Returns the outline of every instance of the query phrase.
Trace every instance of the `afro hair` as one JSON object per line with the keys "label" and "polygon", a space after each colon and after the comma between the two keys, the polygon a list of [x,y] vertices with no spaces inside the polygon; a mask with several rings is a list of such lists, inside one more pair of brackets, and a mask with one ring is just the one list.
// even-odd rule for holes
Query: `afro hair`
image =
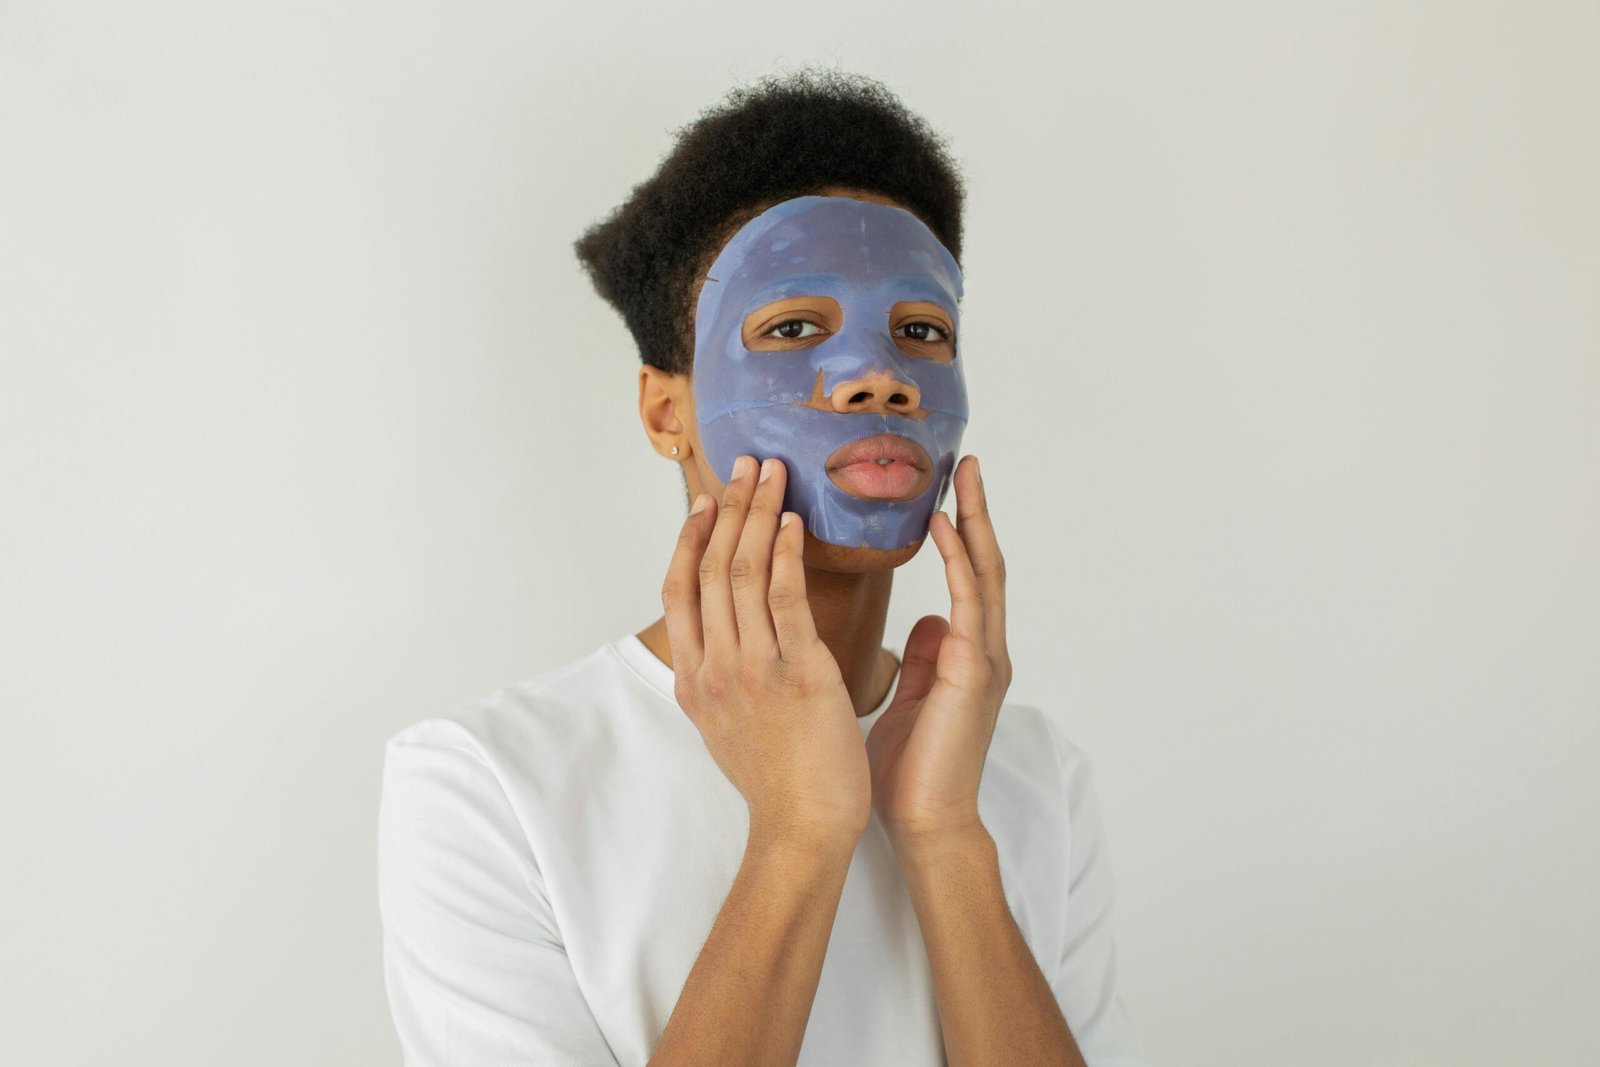
{"label": "afro hair", "polygon": [[734,232],[771,205],[832,186],[883,195],[917,214],[959,262],[964,191],[959,172],[942,139],[879,81],[838,72],[802,70],[736,89],[675,134],[676,143],[652,177],[634,187],[628,199],[604,220],[591,226],[573,246],[599,294],[620,313],[638,348],[641,360],[671,373],[690,373],[693,361],[693,306],[699,277]]}

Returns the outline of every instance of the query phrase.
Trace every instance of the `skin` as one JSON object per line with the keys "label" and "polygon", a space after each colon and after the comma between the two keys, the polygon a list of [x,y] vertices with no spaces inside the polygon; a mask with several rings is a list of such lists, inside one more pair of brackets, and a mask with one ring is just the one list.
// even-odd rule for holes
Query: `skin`
{"label": "skin", "polygon": [[[922,543],[893,551],[831,545],[805,533],[806,591],[818,635],[836,660],[858,716],[869,713],[882,702],[899,667],[893,655],[882,646],[894,569],[914,557]],[[639,376],[639,411],[647,435],[658,454],[681,464],[691,500],[704,492],[721,501],[726,489],[701,454],[691,375],[672,374],[645,364]],[[905,411],[905,396],[916,387],[884,375],[841,384],[825,401],[837,410]],[[797,318],[836,325],[838,304],[824,298],[778,302],[782,315],[767,314],[774,322]],[[674,665],[664,615],[636,635],[668,667]],[[935,305],[906,304],[896,307],[898,331],[919,320],[948,324]],[[872,193],[831,186],[817,191],[819,195],[844,196],[897,206],[895,201]],[[768,342],[772,348],[795,346],[779,336]],[[670,454],[674,444],[680,449],[677,457]]]}
{"label": "skin", "polygon": [[[899,667],[896,697],[870,732],[866,746],[873,782],[870,799],[890,833],[920,840],[980,829],[976,799],[984,760],[1012,670],[1005,640],[1004,563],[984,499],[976,457],[968,454],[952,473],[959,523],[936,511],[928,528],[945,562],[952,615],[920,618],[906,640],[903,666],[882,645],[894,568],[913,558],[923,542],[896,551],[833,545],[800,530],[788,530],[789,538],[803,537],[803,572],[792,579],[809,609],[805,629],[830,655],[856,717],[881,704]],[[676,444],[692,498],[711,505],[687,520],[674,561],[681,590],[699,585],[673,640],[667,613],[637,635],[675,673],[682,689],[689,670],[702,671],[721,648],[733,659],[747,616],[762,613],[769,633],[773,619],[765,603],[735,613],[725,572],[710,582],[701,564],[711,557],[726,571],[737,554],[766,581],[777,555],[773,549],[784,478],[781,461],[769,461],[779,476],[758,482],[754,467],[725,486],[705,462],[699,442],[691,375],[674,375],[645,364],[640,371],[640,414],[653,445],[666,456]],[[818,343],[840,324],[838,303],[825,297],[787,299],[754,311],[743,324],[746,339],[775,349]],[[954,359],[950,322],[935,305],[904,301],[892,308],[890,327],[902,349],[926,359]],[[916,385],[879,374],[836,385],[825,401],[836,412],[915,410]],[[829,186],[820,192],[899,206],[892,198]],[[823,795],[819,807],[851,823],[850,806]],[[675,653],[687,649],[696,662],[680,667]],[[845,801],[855,795],[854,783],[840,778]],[[701,570],[698,584],[686,574],[692,564]],[[788,512],[783,517],[801,528],[800,516]],[[743,529],[747,517],[753,520],[750,537]]]}
{"label": "skin", "polygon": [[[640,377],[640,417],[657,452],[682,463],[694,506],[682,527],[661,591],[665,614],[637,636],[674,671],[677,698],[720,767],[750,805],[750,835],[743,862],[650,1061],[654,1065],[723,1062],[793,1063],[798,1057],[850,858],[874,808],[890,840],[928,952],[946,1057],[952,1065],[1007,1063],[1083,1065],[1076,1042],[1007,904],[995,843],[980,820],[977,797],[987,752],[1012,673],[1005,636],[1005,571],[975,456],[965,455],[952,476],[958,519],[937,510],[928,529],[944,561],[951,615],[919,618],[908,637],[893,699],[863,742],[855,721],[886,697],[898,665],[881,644],[894,568],[915,556],[922,542],[893,552],[831,545],[807,534],[799,514],[780,511],[787,473],[776,459],[741,456],[729,485],[720,483],[701,457],[690,378],[645,366]],[[817,401],[839,412],[914,407],[914,385],[879,375],[843,384]],[[798,316],[827,331],[827,300],[756,314],[759,337],[775,322]],[[903,336],[937,359],[935,332],[915,327]],[[926,309],[895,307],[890,317],[927,321]],[[823,195],[875,196],[828,188]]]}

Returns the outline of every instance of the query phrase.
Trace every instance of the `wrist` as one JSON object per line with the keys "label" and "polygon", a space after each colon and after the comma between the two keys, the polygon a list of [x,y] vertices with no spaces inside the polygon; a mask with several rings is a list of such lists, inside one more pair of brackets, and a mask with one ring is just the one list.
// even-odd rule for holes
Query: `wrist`
{"label": "wrist", "polygon": [[920,871],[947,865],[953,861],[962,861],[988,855],[996,850],[995,842],[981,821],[975,819],[969,824],[938,830],[890,830],[888,835],[896,857],[903,871],[910,870]]}
{"label": "wrist", "polygon": [[824,856],[841,853],[848,857],[853,854],[864,827],[825,820],[813,820],[763,815],[751,812],[749,824],[748,845],[816,854]]}

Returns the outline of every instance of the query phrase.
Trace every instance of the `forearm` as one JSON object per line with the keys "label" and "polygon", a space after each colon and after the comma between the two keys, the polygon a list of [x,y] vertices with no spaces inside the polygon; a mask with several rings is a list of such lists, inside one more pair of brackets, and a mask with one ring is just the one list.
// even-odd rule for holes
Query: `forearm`
{"label": "forearm", "polygon": [[844,837],[819,841],[765,832],[753,826],[743,862],[649,1062],[653,1066],[719,1063],[793,1064],[797,1061],[855,842]]}
{"label": "forearm", "polygon": [[951,1067],[1019,1063],[1083,1067],[1084,1061],[1047,982],[1015,922],[1005,898],[995,843],[981,828],[961,838],[912,845],[897,841],[896,855],[917,915],[932,970],[946,1057]]}

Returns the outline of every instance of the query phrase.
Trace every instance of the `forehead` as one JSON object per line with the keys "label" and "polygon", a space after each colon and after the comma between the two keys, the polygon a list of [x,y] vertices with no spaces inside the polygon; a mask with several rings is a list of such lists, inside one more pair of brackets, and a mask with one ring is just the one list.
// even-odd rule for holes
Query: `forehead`
{"label": "forehead", "polygon": [[961,274],[952,256],[927,226],[912,213],[900,207],[846,197],[807,196],[784,201],[751,220],[730,239],[708,271],[701,297],[744,305],[799,295],[842,296],[862,287],[893,290],[898,299],[922,299],[954,304],[961,296]]}

